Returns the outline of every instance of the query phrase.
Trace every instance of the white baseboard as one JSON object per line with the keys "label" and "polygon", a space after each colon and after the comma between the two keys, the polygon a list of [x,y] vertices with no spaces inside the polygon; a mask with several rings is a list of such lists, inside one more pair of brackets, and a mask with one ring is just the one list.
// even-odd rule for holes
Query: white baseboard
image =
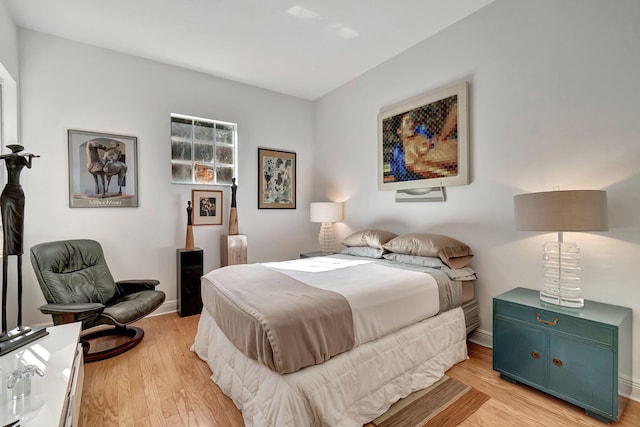
{"label": "white baseboard", "polygon": [[488,348],[492,348],[492,333],[479,329],[477,329],[469,335],[468,340],[474,343]]}
{"label": "white baseboard", "polygon": [[[468,340],[474,343],[488,348],[492,348],[492,333],[484,330],[477,329],[469,335]],[[632,400],[640,402],[640,379],[636,378],[627,379],[625,378],[620,378],[619,381],[623,382],[627,386],[622,388],[631,388],[631,395],[628,397]]]}
{"label": "white baseboard", "polygon": [[149,313],[148,317],[152,317],[171,313],[179,311],[178,310],[178,306],[179,300],[175,300],[167,301],[165,299],[165,301],[160,307],[150,314]]}

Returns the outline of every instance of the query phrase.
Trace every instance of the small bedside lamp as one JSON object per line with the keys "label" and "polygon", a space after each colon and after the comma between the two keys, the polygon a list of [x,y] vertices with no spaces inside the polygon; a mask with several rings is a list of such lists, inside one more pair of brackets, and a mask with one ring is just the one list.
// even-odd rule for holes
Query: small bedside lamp
{"label": "small bedside lamp", "polygon": [[336,202],[312,202],[310,205],[310,222],[322,223],[318,238],[321,249],[323,254],[330,254],[334,243],[333,223],[341,221],[343,218],[343,204]]}
{"label": "small bedside lamp", "polygon": [[528,231],[558,231],[558,242],[546,242],[543,247],[544,271],[544,282],[543,289],[540,293],[540,299],[545,302],[562,306],[580,308],[584,306],[584,300],[581,295],[580,280],[579,249],[576,244],[563,241],[563,231],[608,231],[606,192],[597,190],[574,190],[570,191],[556,191],[522,194],[514,197],[514,205],[516,229]]}

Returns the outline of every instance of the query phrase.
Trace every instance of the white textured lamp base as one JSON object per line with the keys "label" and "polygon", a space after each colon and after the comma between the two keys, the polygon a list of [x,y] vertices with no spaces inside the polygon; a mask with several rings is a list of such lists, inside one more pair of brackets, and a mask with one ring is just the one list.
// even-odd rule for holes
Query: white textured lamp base
{"label": "white textured lamp base", "polygon": [[321,226],[319,234],[318,239],[321,249],[321,250],[324,255],[331,254],[334,243],[333,224],[329,222],[323,222]]}

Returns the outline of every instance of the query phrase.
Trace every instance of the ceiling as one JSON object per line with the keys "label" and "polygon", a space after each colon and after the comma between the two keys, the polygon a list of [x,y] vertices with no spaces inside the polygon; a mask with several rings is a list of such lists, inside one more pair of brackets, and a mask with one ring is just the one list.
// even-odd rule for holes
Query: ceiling
{"label": "ceiling", "polygon": [[317,99],[383,62],[492,2],[487,0],[58,0],[2,0],[17,26],[93,45],[312,100]]}

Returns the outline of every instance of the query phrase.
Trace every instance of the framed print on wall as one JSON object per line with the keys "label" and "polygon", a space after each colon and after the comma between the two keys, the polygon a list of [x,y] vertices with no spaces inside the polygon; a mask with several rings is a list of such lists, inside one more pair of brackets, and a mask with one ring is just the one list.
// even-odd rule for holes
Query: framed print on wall
{"label": "framed print on wall", "polygon": [[69,180],[69,205],[73,208],[80,207],[95,208],[106,207],[110,208],[119,207],[138,207],[137,174],[137,138],[133,136],[128,136],[69,129],[68,134]]}
{"label": "framed print on wall", "polygon": [[258,209],[296,209],[296,153],[262,148],[258,148]]}
{"label": "framed print on wall", "polygon": [[426,94],[417,99],[385,111],[381,111],[378,115],[378,190],[398,190],[455,185],[465,185],[469,183],[469,164],[468,155],[469,149],[468,112],[468,82],[463,82]]}
{"label": "framed print on wall", "polygon": [[192,194],[193,218],[192,222],[194,226],[207,225],[222,225],[223,219],[223,192],[219,190],[192,190]]}

